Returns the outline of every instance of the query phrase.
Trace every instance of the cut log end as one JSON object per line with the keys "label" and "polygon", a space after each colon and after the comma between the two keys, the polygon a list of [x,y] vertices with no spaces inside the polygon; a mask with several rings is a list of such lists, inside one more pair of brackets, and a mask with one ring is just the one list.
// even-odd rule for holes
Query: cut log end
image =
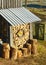
{"label": "cut log end", "polygon": [[21,58],[22,56],[22,52],[23,51],[19,50],[17,52],[17,58]]}
{"label": "cut log end", "polygon": [[10,47],[8,43],[3,43],[3,58],[8,59],[10,58]]}

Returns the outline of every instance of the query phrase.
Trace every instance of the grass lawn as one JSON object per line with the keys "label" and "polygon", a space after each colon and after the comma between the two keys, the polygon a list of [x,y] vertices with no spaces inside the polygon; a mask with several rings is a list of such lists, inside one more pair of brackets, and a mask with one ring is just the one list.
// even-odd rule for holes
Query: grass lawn
{"label": "grass lawn", "polygon": [[40,40],[37,41],[41,44],[39,45],[44,45],[42,46],[46,47],[46,41]]}
{"label": "grass lawn", "polygon": [[46,41],[42,41],[38,40],[38,55],[36,56],[30,56],[26,58],[17,59],[16,61],[12,60],[8,60],[1,58],[0,59],[0,65],[46,65]]}

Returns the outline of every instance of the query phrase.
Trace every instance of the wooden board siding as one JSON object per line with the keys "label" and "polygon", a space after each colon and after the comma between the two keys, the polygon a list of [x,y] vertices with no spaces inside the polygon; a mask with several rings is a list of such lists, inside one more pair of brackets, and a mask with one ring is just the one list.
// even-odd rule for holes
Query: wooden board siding
{"label": "wooden board siding", "polygon": [[33,39],[33,23],[31,23],[30,26],[30,39]]}
{"label": "wooden board siding", "polygon": [[[43,32],[44,33],[43,36],[44,36],[43,39],[44,40],[46,41],[46,21],[42,20],[44,21],[39,22],[39,24],[36,26],[36,28],[35,27],[35,23],[33,23],[33,30],[32,28],[33,32],[33,38],[36,38],[37,38],[39,33],[38,31],[38,34],[36,31],[40,30],[39,29],[39,27],[37,26],[40,25],[38,26],[43,25],[44,27],[44,29],[43,28],[42,26],[42,30],[44,30]],[[37,27],[38,27],[38,29],[36,30],[35,30]],[[37,36],[37,37],[34,36],[37,34]],[[38,38],[38,39],[39,39],[40,38]]]}
{"label": "wooden board siding", "polygon": [[0,9],[1,7],[1,0],[0,1]]}
{"label": "wooden board siding", "polygon": [[46,42],[46,25],[45,23],[45,28],[44,39]]}
{"label": "wooden board siding", "polygon": [[0,0],[0,9],[3,8],[12,8],[21,7],[22,5],[22,1],[20,0]]}
{"label": "wooden board siding", "polygon": [[43,24],[44,24],[44,39],[46,42],[46,20],[45,20],[40,23]]}

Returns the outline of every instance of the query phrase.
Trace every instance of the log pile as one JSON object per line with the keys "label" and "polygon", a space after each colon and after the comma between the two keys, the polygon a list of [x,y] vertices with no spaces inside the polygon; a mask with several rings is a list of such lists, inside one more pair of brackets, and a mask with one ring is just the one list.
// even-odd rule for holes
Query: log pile
{"label": "log pile", "polygon": [[22,56],[22,51],[14,48],[11,48],[11,59],[16,60],[17,58],[21,58]]}
{"label": "log pile", "polygon": [[27,54],[30,55],[31,55],[31,44],[29,43],[25,43],[27,44],[23,44],[25,45],[22,47],[27,48]]}
{"label": "log pile", "polygon": [[10,59],[16,60],[17,58],[26,57],[32,54],[35,55],[37,54],[37,39],[31,39],[29,44],[29,42],[28,42],[23,45],[23,47],[18,49],[19,48],[10,47],[8,43],[4,43],[2,44],[3,46],[3,58],[7,59],[12,58]]}
{"label": "log pile", "polygon": [[11,31],[12,35],[11,35],[13,43],[14,44],[11,43],[12,46],[16,47],[17,45],[18,48],[22,48],[23,46],[29,38],[29,24],[22,24],[24,25],[20,25],[13,27],[12,25],[11,27]]}
{"label": "log pile", "polygon": [[29,37],[30,33],[30,29],[28,28],[30,28],[29,24],[23,24],[25,25],[20,25],[13,27],[11,25],[11,34],[12,32],[11,38],[11,42],[12,42],[10,46],[9,45],[8,43],[3,43],[3,57],[7,59],[11,58],[12,59],[16,60],[17,58],[26,57],[29,55],[34,54],[34,55],[37,54],[37,39],[29,39],[30,35]]}
{"label": "log pile", "polygon": [[8,43],[3,43],[3,58],[8,59],[10,58],[10,47]]}

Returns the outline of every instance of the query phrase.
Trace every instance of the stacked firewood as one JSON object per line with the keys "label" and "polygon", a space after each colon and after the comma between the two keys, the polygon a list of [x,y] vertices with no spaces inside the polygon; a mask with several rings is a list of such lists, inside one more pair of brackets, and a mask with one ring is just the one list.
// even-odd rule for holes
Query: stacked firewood
{"label": "stacked firewood", "polygon": [[[18,48],[22,48],[23,46],[29,38],[29,24],[22,24],[24,25],[19,25],[14,27],[12,26],[11,25],[11,30],[12,36],[11,34],[12,40],[11,45],[15,47],[17,46]],[[13,45],[12,43],[13,41]]]}
{"label": "stacked firewood", "polygon": [[10,47],[11,46],[7,43],[3,43],[3,56],[5,59],[9,59],[10,58],[16,60],[18,58],[26,57],[32,54],[35,55],[37,54],[37,39],[31,39],[30,42],[26,42],[23,46],[22,48],[18,48]]}

